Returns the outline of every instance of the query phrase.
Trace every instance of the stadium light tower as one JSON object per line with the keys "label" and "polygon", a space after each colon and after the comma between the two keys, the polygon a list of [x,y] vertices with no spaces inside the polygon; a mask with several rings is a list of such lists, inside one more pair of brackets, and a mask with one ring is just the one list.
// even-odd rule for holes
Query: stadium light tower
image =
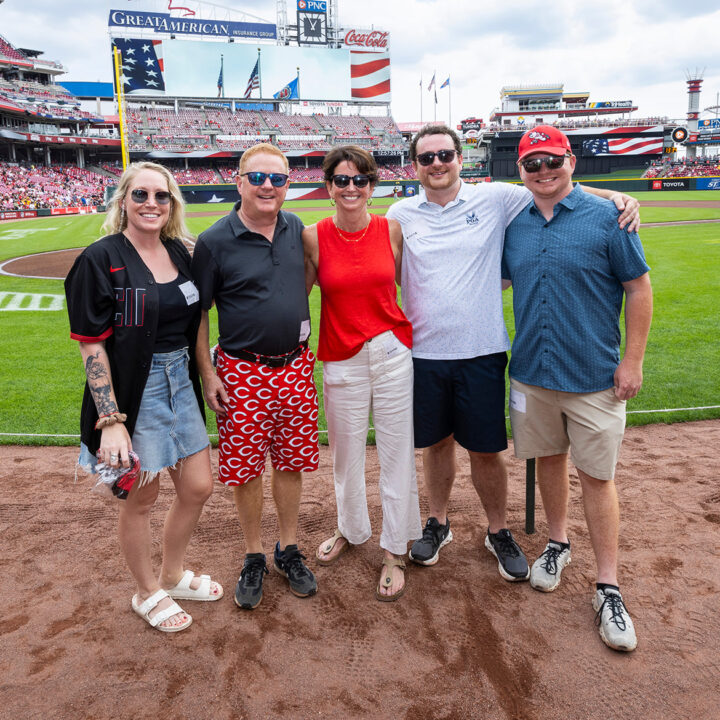
{"label": "stadium light tower", "polygon": [[[701,72],[696,69],[695,73],[686,72],[686,81],[688,88],[688,98],[687,127],[690,132],[697,132],[700,103],[700,93],[704,71]],[[689,158],[696,158],[697,147],[693,145],[689,145],[686,149],[686,156]]]}

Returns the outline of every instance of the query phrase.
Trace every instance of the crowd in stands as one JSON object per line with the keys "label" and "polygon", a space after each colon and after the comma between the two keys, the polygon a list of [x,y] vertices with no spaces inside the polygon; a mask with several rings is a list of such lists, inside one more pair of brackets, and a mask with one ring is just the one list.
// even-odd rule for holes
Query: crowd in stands
{"label": "crowd in stands", "polygon": [[709,157],[703,157],[679,161],[660,163],[653,163],[642,176],[646,178],[681,177],[705,177],[720,176],[720,155]]}
{"label": "crowd in stands", "polygon": [[43,166],[28,164],[14,164],[0,161],[0,210],[27,210],[45,208],[102,205],[105,187],[115,181],[111,177],[71,165],[59,165]]}

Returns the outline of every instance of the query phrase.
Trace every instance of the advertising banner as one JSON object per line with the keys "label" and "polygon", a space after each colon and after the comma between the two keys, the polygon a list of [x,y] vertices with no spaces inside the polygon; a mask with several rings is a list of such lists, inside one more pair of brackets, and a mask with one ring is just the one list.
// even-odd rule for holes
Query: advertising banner
{"label": "advertising banner", "polygon": [[720,177],[714,177],[710,178],[696,178],[696,190],[720,190]]}
{"label": "advertising banner", "polygon": [[650,180],[650,185],[649,189],[654,190],[690,190],[690,178],[675,178],[673,179],[654,179]]}
{"label": "advertising banner", "polygon": [[716,118],[717,119],[710,119],[698,120],[698,130],[709,129],[720,129],[720,119]]}
{"label": "advertising banner", "polygon": [[193,16],[183,17],[172,16],[168,13],[160,13],[111,9],[109,14],[108,23],[109,28],[121,28],[125,30],[150,30],[157,33],[194,35],[199,36],[207,35],[220,37],[237,38],[246,38],[260,40],[273,40],[277,38],[276,25],[265,23],[255,23],[209,20],[198,18]]}
{"label": "advertising banner", "polygon": [[592,109],[617,108],[629,108],[633,107],[633,102],[629,100],[627,101],[610,101],[594,102],[588,103],[588,107]]}
{"label": "advertising banner", "polygon": [[0,212],[0,220],[14,220],[18,219],[36,217],[37,215],[37,211],[28,211],[23,210],[19,211],[4,211]]}

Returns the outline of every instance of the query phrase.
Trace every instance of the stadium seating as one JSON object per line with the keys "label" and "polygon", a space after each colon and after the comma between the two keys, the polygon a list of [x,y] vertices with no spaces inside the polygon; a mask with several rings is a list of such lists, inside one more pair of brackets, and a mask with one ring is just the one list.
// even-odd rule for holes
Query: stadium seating
{"label": "stadium seating", "polygon": [[104,188],[115,181],[110,177],[71,165],[54,165],[47,167],[24,164],[12,164],[0,161],[0,210],[12,210],[99,205],[103,204]]}
{"label": "stadium seating", "polygon": [[0,55],[7,58],[27,61],[27,57],[21,52],[11,45],[5,38],[0,35]]}

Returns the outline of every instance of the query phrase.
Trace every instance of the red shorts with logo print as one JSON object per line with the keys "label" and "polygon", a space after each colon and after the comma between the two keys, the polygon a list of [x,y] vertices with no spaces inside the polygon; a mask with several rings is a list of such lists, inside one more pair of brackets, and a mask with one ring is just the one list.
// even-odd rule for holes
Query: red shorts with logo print
{"label": "red shorts with logo print", "polygon": [[267,453],[270,453],[272,466],[277,470],[296,472],[317,470],[319,461],[317,420],[318,416],[317,394],[313,376],[315,357],[308,348],[286,367],[276,368],[231,357],[218,348],[217,373],[229,397],[227,415],[217,417],[219,436],[219,480],[227,486],[241,485],[262,474],[265,469]]}

